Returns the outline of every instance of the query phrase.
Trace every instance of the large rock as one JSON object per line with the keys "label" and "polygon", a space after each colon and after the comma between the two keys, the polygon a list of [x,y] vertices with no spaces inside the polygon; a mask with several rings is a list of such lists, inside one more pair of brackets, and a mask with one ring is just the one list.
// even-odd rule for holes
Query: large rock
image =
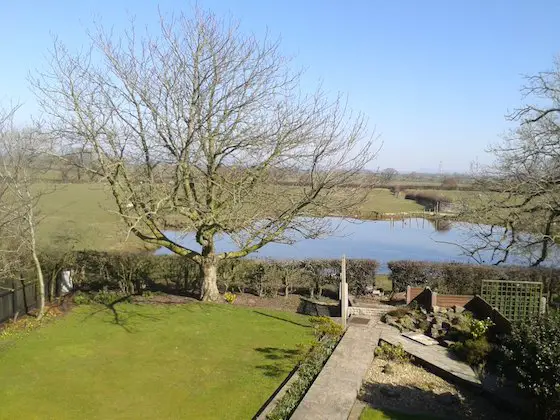
{"label": "large rock", "polygon": [[454,306],[453,309],[456,314],[462,314],[465,310],[465,308],[461,306]]}

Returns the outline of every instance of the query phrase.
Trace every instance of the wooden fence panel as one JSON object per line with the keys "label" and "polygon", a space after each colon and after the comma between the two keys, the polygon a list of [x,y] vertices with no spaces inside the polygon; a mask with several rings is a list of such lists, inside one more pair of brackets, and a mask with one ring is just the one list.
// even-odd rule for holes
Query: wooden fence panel
{"label": "wooden fence panel", "polygon": [[36,306],[37,300],[37,290],[35,282],[27,282],[23,283],[14,281],[10,288],[4,282],[0,291],[0,323],[12,318],[17,314],[21,315],[26,313],[31,309]]}
{"label": "wooden fence panel", "polygon": [[12,297],[13,293],[9,291],[5,290],[0,290],[0,323],[12,317],[14,312],[13,309],[13,299]]}

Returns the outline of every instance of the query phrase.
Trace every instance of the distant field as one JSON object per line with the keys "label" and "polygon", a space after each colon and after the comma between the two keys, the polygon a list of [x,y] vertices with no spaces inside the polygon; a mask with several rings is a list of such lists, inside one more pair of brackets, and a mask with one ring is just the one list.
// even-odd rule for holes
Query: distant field
{"label": "distant field", "polygon": [[134,250],[142,249],[144,246],[142,242],[132,235],[126,241],[126,232],[118,215],[114,213],[115,205],[112,197],[109,191],[103,184],[36,184],[35,189],[48,192],[41,197],[38,205],[40,222],[38,230],[39,245],[43,247],[68,247],[73,244],[76,249],[121,250],[125,249]]}
{"label": "distant field", "polygon": [[[96,183],[74,184],[54,184],[47,183],[35,185],[36,190],[49,191],[42,196],[39,203],[39,214],[41,221],[38,229],[40,247],[68,247],[72,245],[77,249],[116,250],[136,250],[145,249],[145,244],[132,235],[126,240],[126,231],[120,218],[115,212],[115,204],[108,187],[103,184]],[[422,211],[423,207],[414,201],[396,197],[387,189],[372,189],[368,194],[366,201],[355,210],[345,215],[352,217],[370,217],[374,213],[389,213]]]}
{"label": "distant field", "polygon": [[406,200],[403,198],[397,198],[387,189],[373,189],[368,194],[367,200],[358,208],[362,212],[395,213],[400,212],[412,212],[421,211],[425,208],[412,200]]}

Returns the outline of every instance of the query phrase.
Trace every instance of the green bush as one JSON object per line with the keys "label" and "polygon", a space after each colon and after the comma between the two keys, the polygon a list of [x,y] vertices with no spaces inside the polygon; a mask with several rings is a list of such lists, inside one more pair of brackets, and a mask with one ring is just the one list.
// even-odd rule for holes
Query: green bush
{"label": "green bush", "polygon": [[267,417],[268,420],[288,420],[323,367],[339,341],[343,331],[341,327],[329,318],[323,317],[315,317],[311,319],[317,341],[315,341],[306,355],[298,365],[297,373],[298,377],[291,385]]}
{"label": "green bush", "polygon": [[405,351],[401,344],[397,346],[392,345],[383,341],[375,348],[375,356],[382,359],[390,361],[394,361],[398,363],[402,363],[409,362],[411,359],[410,355]]}
{"label": "green bush", "polygon": [[484,366],[489,355],[493,348],[485,336],[480,336],[477,338],[472,338],[468,339],[463,342],[458,342],[451,345],[451,350],[459,356],[462,360],[466,361],[469,365],[477,367],[480,366]]}
{"label": "green bush", "polygon": [[74,304],[79,305],[91,304],[92,300],[88,293],[81,292],[79,291],[73,295],[73,300]]}
{"label": "green bush", "polygon": [[238,296],[230,292],[227,292],[224,294],[224,298],[227,303],[232,304],[234,303],[237,297]]}
{"label": "green bush", "polygon": [[338,337],[342,335],[343,331],[343,327],[339,324],[333,321],[331,318],[322,316],[310,317],[310,322],[313,328],[313,332],[318,341],[326,337]]}
{"label": "green bush", "polygon": [[469,294],[480,293],[482,281],[491,279],[521,281],[543,281],[545,294],[549,291],[553,294],[560,292],[560,269],[541,268],[537,267],[503,266],[502,267],[455,263],[439,263],[419,261],[404,261],[392,261],[387,264],[391,272],[389,277],[392,282],[394,291],[400,292],[405,291],[407,286],[418,287],[428,287],[441,293],[456,294]]}
{"label": "green bush", "polygon": [[490,327],[494,325],[494,324],[490,319],[482,320],[475,319],[471,319],[470,326],[470,332],[473,338],[476,339],[480,338],[486,335]]}
{"label": "green bush", "polygon": [[506,336],[500,349],[501,363],[501,368],[505,376],[516,382],[520,388],[526,391],[534,398],[535,416],[542,419],[560,419],[560,313],[555,311],[549,315],[533,319],[527,322],[515,325],[510,335]]}

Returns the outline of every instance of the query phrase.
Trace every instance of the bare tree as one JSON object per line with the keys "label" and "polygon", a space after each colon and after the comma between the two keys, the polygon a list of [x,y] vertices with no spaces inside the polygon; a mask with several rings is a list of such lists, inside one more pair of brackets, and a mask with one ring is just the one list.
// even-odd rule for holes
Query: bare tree
{"label": "bare tree", "polygon": [[[98,28],[91,38],[91,50],[75,55],[55,40],[50,70],[31,81],[43,110],[52,124],[52,133],[92,151],[96,166],[84,165],[84,169],[101,177],[110,185],[119,212],[131,233],[148,243],[164,247],[197,263],[201,268],[201,299],[217,300],[216,267],[220,260],[244,257],[271,242],[292,242],[297,237],[315,237],[331,230],[327,219],[314,219],[301,216],[338,214],[346,208],[352,208],[362,197],[358,189],[341,195],[338,187],[352,179],[374,157],[372,138],[363,115],[352,115],[341,98],[332,101],[319,89],[310,96],[300,93],[300,74],[290,71],[288,60],[280,54],[278,43],[242,35],[237,25],[197,10],[192,17],[161,18],[158,36],[136,34],[134,26],[119,39]],[[194,231],[199,248],[191,249],[170,238],[164,230],[172,218],[187,231]],[[283,186],[271,181],[279,170],[298,175],[297,186]],[[216,235],[229,235],[237,245],[237,250],[217,252]]]}
{"label": "bare tree", "polygon": [[0,112],[0,186],[2,193],[0,200],[0,217],[2,240],[0,252],[4,255],[4,270],[12,276],[23,267],[19,266],[30,257],[33,263],[35,277],[37,284],[37,293],[38,319],[43,316],[45,308],[45,288],[42,267],[38,256],[37,235],[37,227],[38,223],[36,205],[42,193],[37,189],[33,190],[32,186],[34,175],[38,173],[39,159],[42,154],[40,149],[44,144],[37,130],[29,129],[19,129],[14,127],[13,117],[17,107],[9,111]]}
{"label": "bare tree", "polygon": [[397,170],[393,168],[387,168],[380,172],[379,176],[381,183],[385,184],[389,183],[393,180],[395,179],[398,174]]}
{"label": "bare tree", "polygon": [[560,62],[556,60],[554,69],[527,78],[527,84],[522,91],[527,103],[507,117],[512,120],[519,122],[519,127],[505,136],[504,141],[491,149],[496,159],[493,165],[480,171],[477,183],[482,191],[475,202],[470,202],[465,208],[469,218],[477,218],[481,223],[491,225],[490,229],[478,229],[475,235],[477,244],[470,252],[479,254],[483,251],[490,251],[497,264],[506,262],[512,254],[525,254],[531,265],[538,265],[551,257],[551,250],[555,248],[560,238],[557,224],[560,219]]}

